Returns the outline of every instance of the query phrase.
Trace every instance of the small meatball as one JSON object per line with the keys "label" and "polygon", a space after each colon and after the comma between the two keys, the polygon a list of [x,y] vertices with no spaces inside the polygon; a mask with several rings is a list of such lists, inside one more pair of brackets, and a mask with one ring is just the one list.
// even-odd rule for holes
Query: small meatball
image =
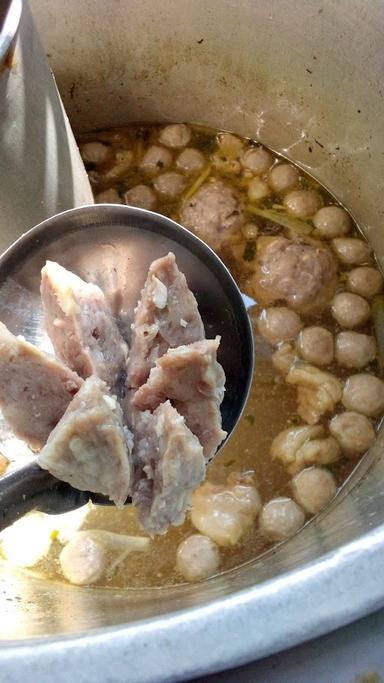
{"label": "small meatball", "polygon": [[372,336],[351,331],[339,333],[336,338],[336,360],[341,366],[349,368],[361,369],[365,367],[376,358],[376,342]]}
{"label": "small meatball", "polygon": [[0,476],[2,476],[6,471],[8,467],[10,461],[1,453],[0,454]]}
{"label": "small meatball", "polygon": [[122,204],[122,201],[118,193],[113,187],[109,189],[97,194],[95,197],[95,203],[103,203]]}
{"label": "small meatball", "polygon": [[159,138],[159,142],[166,147],[175,148],[179,148],[184,147],[190,142],[191,136],[191,132],[188,127],[184,124],[172,124],[167,126],[160,131]]}
{"label": "small meatball", "polygon": [[284,343],[278,346],[280,347],[272,355],[271,359],[274,368],[279,371],[282,375],[286,375],[290,369],[293,364],[297,359],[294,347],[289,343]]}
{"label": "small meatball", "polygon": [[318,467],[311,467],[303,470],[293,478],[292,483],[293,496],[297,503],[307,512],[311,514],[316,514],[328,504],[336,494],[337,490],[336,482],[334,477],[328,470]]}
{"label": "small meatball", "polygon": [[155,194],[153,190],[149,187],[145,185],[141,184],[133,187],[124,194],[125,204],[132,206],[141,208],[149,210],[155,210],[157,203],[157,199]]}
{"label": "small meatball", "polygon": [[96,165],[103,163],[107,158],[109,150],[108,146],[100,142],[95,141],[86,143],[80,146],[80,153],[82,158],[85,163],[92,163]]}
{"label": "small meatball", "polygon": [[256,177],[251,180],[248,187],[248,197],[251,203],[255,203],[259,202],[263,200],[270,194],[270,190],[268,184],[264,181]]}
{"label": "small meatball", "polygon": [[157,145],[152,145],[145,153],[140,164],[140,168],[147,173],[151,175],[154,175],[158,173],[162,170],[169,167],[172,163],[172,153],[167,149]]}
{"label": "small meatball", "polygon": [[186,148],[179,154],[176,160],[176,167],[181,171],[186,174],[192,174],[197,173],[202,170],[205,164],[205,160],[204,156],[200,150],[193,148]]}
{"label": "small meatball", "polygon": [[332,246],[337,256],[342,263],[348,265],[358,265],[366,263],[370,259],[371,253],[370,246],[364,240],[355,238],[345,238],[341,237],[332,240]]}
{"label": "small meatball", "polygon": [[370,307],[366,300],[359,295],[347,292],[342,292],[335,296],[331,305],[331,310],[334,317],[341,327],[352,329],[361,326],[369,319],[371,312]]}
{"label": "small meatball", "polygon": [[338,443],[335,438],[326,436],[324,428],[320,425],[314,426],[302,425],[284,430],[276,436],[271,445],[271,455],[272,459],[280,460],[287,470],[289,474],[293,475],[310,465],[316,464],[321,465],[325,465],[337,461],[340,455],[340,448]]}
{"label": "small meatball", "polygon": [[195,491],[192,496],[192,504],[191,519],[192,523],[199,532],[207,536],[220,546],[236,545],[251,527],[261,507],[260,497],[255,487],[246,482],[231,483],[231,479],[229,477],[227,485],[216,485],[206,482]]}
{"label": "small meatball", "polygon": [[355,411],[369,417],[376,417],[381,415],[384,409],[384,382],[378,378],[367,373],[362,373],[350,376],[345,385],[342,401],[347,410]]}
{"label": "small meatball", "polygon": [[292,499],[281,497],[269,501],[262,509],[259,520],[259,529],[262,535],[273,541],[282,541],[290,537],[298,531],[303,525],[305,521],[305,515],[301,509]]}
{"label": "small meatball", "polygon": [[231,186],[220,180],[203,184],[192,198],[184,202],[180,212],[180,221],[183,226],[192,231],[201,239],[210,245],[214,250],[218,249],[241,229],[243,220],[242,213],[242,207]]}
{"label": "small meatball", "polygon": [[286,163],[280,163],[272,168],[269,174],[269,183],[272,189],[275,193],[279,194],[291,191],[298,187],[300,177],[298,169],[290,164]]}
{"label": "small meatball", "polygon": [[323,238],[328,239],[332,239],[346,235],[351,230],[351,220],[348,213],[342,208],[338,206],[326,206],[317,211],[312,220],[315,227]]}
{"label": "small meatball", "polygon": [[162,197],[170,199],[174,199],[182,193],[186,185],[186,181],[184,177],[180,174],[176,172],[168,172],[160,175],[154,180],[154,185],[155,189]]}
{"label": "small meatball", "polygon": [[373,443],[375,439],[375,431],[369,419],[363,415],[353,411],[347,411],[332,418],[329,425],[329,429],[331,433],[337,440],[343,452],[348,456],[353,457],[365,453]]}
{"label": "small meatball", "polygon": [[319,193],[314,190],[295,190],[288,193],[284,198],[283,202],[288,211],[296,217],[304,220],[310,218],[319,210],[322,205],[322,199]]}
{"label": "small meatball", "polygon": [[204,580],[216,573],[219,567],[220,559],[219,551],[217,546],[209,537],[199,534],[193,534],[182,542],[177,549],[176,560],[176,569],[187,581],[192,582]]}
{"label": "small meatball", "polygon": [[302,324],[300,317],[293,311],[285,307],[272,307],[263,310],[258,319],[258,329],[260,334],[270,343],[275,346],[282,342],[293,340],[299,334]]}
{"label": "small meatball", "polygon": [[324,366],[328,365],[333,361],[334,353],[334,342],[332,333],[327,329],[317,326],[306,327],[300,334],[297,343],[298,350],[303,359],[310,363],[320,366]]}
{"label": "small meatball", "polygon": [[258,147],[252,147],[247,149],[241,157],[241,163],[244,168],[250,171],[255,175],[261,175],[267,172],[271,166],[274,159],[271,153],[267,150],[260,146]]}
{"label": "small meatball", "polygon": [[351,270],[348,274],[346,286],[348,290],[365,298],[370,299],[376,295],[381,291],[383,284],[383,278],[380,272],[373,267],[363,266]]}
{"label": "small meatball", "polygon": [[320,370],[316,367],[306,363],[299,363],[291,367],[286,379],[287,383],[297,386],[298,406],[298,413],[303,420],[311,425],[316,424],[325,413],[334,411],[336,404],[341,400],[343,391],[341,382],[335,377],[331,373]]}
{"label": "small meatball", "polygon": [[98,539],[84,533],[79,533],[74,536],[74,538],[67,543],[61,552],[59,558],[60,565],[64,576],[70,583],[78,585],[87,585],[92,584],[100,580],[104,573],[107,567],[107,550]]}

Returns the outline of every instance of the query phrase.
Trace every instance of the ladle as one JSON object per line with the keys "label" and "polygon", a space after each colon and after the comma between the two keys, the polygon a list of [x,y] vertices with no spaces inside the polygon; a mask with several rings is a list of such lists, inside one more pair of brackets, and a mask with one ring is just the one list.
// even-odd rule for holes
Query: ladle
{"label": "ladle", "polygon": [[[246,302],[227,268],[213,251],[196,236],[167,217],[142,209],[110,204],[100,204],[69,210],[46,220],[22,235],[0,258],[0,318],[14,334],[23,334],[27,340],[48,351],[52,351],[45,331],[39,293],[41,269],[47,259],[55,261],[101,287],[114,310],[119,313],[122,330],[129,334],[133,310],[138,300],[151,262],[171,251],[175,254],[177,262],[198,302],[207,337],[221,336],[219,359],[226,373],[226,387],[225,398],[221,406],[223,425],[229,436],[233,431],[241,415],[248,396],[253,372],[253,337]],[[0,478],[0,530],[33,508],[50,513],[61,513],[83,505],[89,500],[103,504],[110,503],[104,496],[76,490],[42,470],[33,460]],[[18,448],[25,451],[25,445],[15,439],[5,423],[0,421],[0,449],[13,460],[17,455]]]}

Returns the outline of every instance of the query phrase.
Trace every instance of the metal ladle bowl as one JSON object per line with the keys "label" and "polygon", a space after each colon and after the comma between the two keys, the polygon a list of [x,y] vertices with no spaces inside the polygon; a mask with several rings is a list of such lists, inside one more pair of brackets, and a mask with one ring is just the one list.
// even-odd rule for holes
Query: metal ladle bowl
{"label": "metal ladle bowl", "polygon": [[[207,337],[221,336],[218,358],[226,373],[226,393],[221,407],[223,427],[230,436],[239,420],[248,396],[253,372],[253,341],[251,324],[243,298],[231,274],[214,252],[196,236],[170,219],[156,213],[133,207],[106,204],[87,206],[66,211],[44,221],[20,237],[0,258],[0,319],[15,334],[20,334],[43,350],[53,352],[45,330],[39,290],[41,270],[47,259],[55,261],[83,278],[100,286],[120,321],[122,332],[129,338],[133,310],[137,303],[151,262],[171,251],[175,254],[177,262],[197,300]],[[90,499],[98,503],[109,503],[104,497],[74,489],[39,468],[24,443],[14,437],[5,422],[0,420],[0,450],[18,465],[25,456],[27,462],[0,479],[0,530],[32,508],[51,513],[60,513],[81,506]]]}

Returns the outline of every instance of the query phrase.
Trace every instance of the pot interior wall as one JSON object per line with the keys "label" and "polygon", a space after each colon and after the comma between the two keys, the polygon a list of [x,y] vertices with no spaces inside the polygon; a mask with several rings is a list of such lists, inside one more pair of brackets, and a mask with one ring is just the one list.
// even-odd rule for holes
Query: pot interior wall
{"label": "pot interior wall", "polygon": [[[255,137],[298,163],[324,183],[351,209],[371,240],[380,257],[384,252],[382,195],[384,181],[382,127],[384,110],[381,86],[384,7],[374,0],[369,5],[361,0],[309,0],[294,4],[288,0],[257,2],[253,0],[169,0],[161,4],[153,0],[105,1],[97,0],[69,0],[59,4],[44,0],[32,0],[31,4],[41,36],[73,127],[78,131],[136,121],[192,121]],[[1,578],[2,637],[6,638],[83,631],[90,628],[122,623],[204,604],[315,561],[384,522],[384,500],[380,491],[384,465],[380,437],[371,453],[332,506],[293,539],[253,563],[199,586],[157,591],[128,592],[85,589],[53,584],[5,570]]]}

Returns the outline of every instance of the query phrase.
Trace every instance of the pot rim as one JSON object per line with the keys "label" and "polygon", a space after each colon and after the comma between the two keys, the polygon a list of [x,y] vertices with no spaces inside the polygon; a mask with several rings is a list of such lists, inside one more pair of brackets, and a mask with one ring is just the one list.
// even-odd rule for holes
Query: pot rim
{"label": "pot rim", "polygon": [[6,58],[9,50],[18,30],[20,22],[23,6],[23,0],[9,0],[7,9],[5,13],[3,23],[0,32],[0,65]]}

